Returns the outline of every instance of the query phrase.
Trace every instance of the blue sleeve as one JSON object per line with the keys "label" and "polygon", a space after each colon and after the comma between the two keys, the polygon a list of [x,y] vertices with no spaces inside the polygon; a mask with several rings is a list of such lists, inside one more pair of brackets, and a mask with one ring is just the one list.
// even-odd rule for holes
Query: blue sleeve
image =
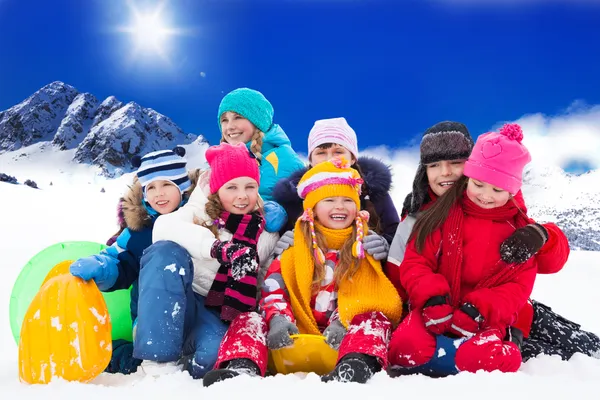
{"label": "blue sleeve", "polygon": [[274,201],[264,201],[265,226],[265,230],[268,232],[277,233],[286,223],[288,218],[286,210],[278,203]]}
{"label": "blue sleeve", "polygon": [[111,291],[129,288],[133,282],[137,279],[139,275],[140,265],[139,261],[140,257],[132,253],[128,248],[131,238],[131,232],[127,227],[117,238],[117,239],[113,245],[103,250],[101,254],[106,256],[107,262],[114,263],[115,267],[110,269],[117,272],[117,277],[114,285],[107,291]]}

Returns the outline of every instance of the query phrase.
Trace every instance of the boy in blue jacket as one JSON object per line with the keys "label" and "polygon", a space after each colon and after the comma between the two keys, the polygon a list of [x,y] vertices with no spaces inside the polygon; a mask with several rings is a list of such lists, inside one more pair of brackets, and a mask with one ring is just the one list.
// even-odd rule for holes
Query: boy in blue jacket
{"label": "boy in blue jacket", "polygon": [[[132,163],[138,170],[132,186],[125,196],[120,199],[119,213],[123,218],[122,228],[111,246],[105,249],[99,254],[79,259],[70,266],[70,273],[85,280],[93,279],[101,291],[108,292],[131,287],[131,315],[134,327],[137,315],[138,288],[137,284],[140,268],[140,260],[145,249],[152,244],[152,231],[155,220],[160,215],[171,213],[186,203],[196,183],[198,171],[186,171],[185,150],[181,146],[174,149],[152,152],[141,158],[137,156],[132,159]],[[127,374],[135,372],[143,361],[133,358],[133,343],[120,339],[113,342],[113,354],[106,372]]]}

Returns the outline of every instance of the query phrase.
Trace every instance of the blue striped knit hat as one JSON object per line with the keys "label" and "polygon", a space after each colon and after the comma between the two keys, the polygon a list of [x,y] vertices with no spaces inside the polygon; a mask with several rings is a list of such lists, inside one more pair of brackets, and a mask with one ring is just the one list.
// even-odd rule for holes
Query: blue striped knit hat
{"label": "blue striped knit hat", "polygon": [[169,181],[178,186],[182,195],[184,191],[191,187],[191,182],[188,176],[186,165],[187,161],[183,157],[185,154],[185,148],[177,146],[172,150],[164,150],[152,152],[147,154],[142,157],[136,156],[132,157],[132,166],[138,167],[137,176],[142,188],[144,195],[146,199],[146,187],[153,182],[163,180]]}
{"label": "blue striped knit hat", "polygon": [[218,112],[218,122],[220,130],[220,120],[221,116],[224,112],[231,111],[240,115],[252,122],[258,129],[264,133],[270,130],[273,124],[274,108],[261,92],[247,88],[238,88],[227,94],[221,101]]}

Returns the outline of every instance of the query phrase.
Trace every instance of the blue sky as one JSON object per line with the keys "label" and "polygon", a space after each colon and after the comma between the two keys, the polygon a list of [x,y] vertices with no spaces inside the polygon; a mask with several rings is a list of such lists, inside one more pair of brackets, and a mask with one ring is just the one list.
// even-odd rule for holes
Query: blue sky
{"label": "blue sky", "polygon": [[[420,0],[172,0],[165,3],[163,16],[167,25],[177,28],[185,34],[170,37],[166,60],[150,50],[135,54],[131,35],[117,29],[131,24],[131,11],[125,0],[0,0],[0,111],[18,103],[45,84],[59,79],[101,99],[113,94],[123,101],[135,101],[169,116],[187,132],[202,133],[213,143],[219,138],[216,110],[223,95],[236,87],[245,86],[261,90],[275,106],[275,121],[283,126],[298,151],[306,152],[306,137],[315,119],[345,116],[358,133],[360,148],[383,144],[394,147],[406,145],[429,126],[443,119],[464,121],[476,136],[500,122],[517,119],[527,113],[559,114],[575,101],[600,105],[600,1],[513,1],[511,6],[502,1]],[[130,1],[139,10],[153,10],[159,1]]]}

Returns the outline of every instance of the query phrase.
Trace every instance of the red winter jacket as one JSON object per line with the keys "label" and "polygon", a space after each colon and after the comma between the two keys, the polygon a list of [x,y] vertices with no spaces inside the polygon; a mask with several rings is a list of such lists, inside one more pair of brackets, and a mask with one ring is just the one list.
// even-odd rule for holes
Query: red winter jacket
{"label": "red winter jacket", "polygon": [[[535,256],[537,264],[537,272],[541,274],[552,274],[558,272],[563,268],[567,261],[570,253],[569,243],[567,237],[558,226],[553,223],[542,224],[546,229],[549,235],[548,240]],[[523,333],[525,338],[529,336],[530,331],[533,320],[533,308],[529,300],[519,312],[517,320],[512,326],[520,329]],[[403,257],[399,257],[399,261],[389,258],[386,265],[386,273],[390,279],[398,289],[403,299],[405,305],[408,299],[404,289],[400,282],[400,267]],[[526,208],[520,191],[516,199],[519,203],[521,208],[526,212]],[[420,211],[424,211],[432,205],[433,201],[424,205]],[[392,247],[393,249],[396,240],[403,240],[395,237]],[[390,249],[390,254],[392,254],[392,249]]]}
{"label": "red winter jacket", "polygon": [[[503,221],[485,221],[465,213],[463,225],[463,259],[462,263],[460,297],[458,304],[471,303],[476,307],[485,319],[486,326],[503,330],[514,323],[519,310],[525,305],[532,291],[536,274],[535,257],[518,267],[523,271],[513,276],[509,281],[494,287],[475,289],[476,285],[489,274],[491,268],[496,268],[501,259],[499,250],[501,243],[515,231],[516,222],[513,218]],[[414,239],[409,243],[399,272],[401,285],[405,288],[409,297],[411,308],[419,310],[430,297],[438,295],[448,295],[450,291],[447,277],[437,273],[439,267],[438,262],[441,256],[442,244],[441,228],[427,238],[422,254],[417,252]]]}

